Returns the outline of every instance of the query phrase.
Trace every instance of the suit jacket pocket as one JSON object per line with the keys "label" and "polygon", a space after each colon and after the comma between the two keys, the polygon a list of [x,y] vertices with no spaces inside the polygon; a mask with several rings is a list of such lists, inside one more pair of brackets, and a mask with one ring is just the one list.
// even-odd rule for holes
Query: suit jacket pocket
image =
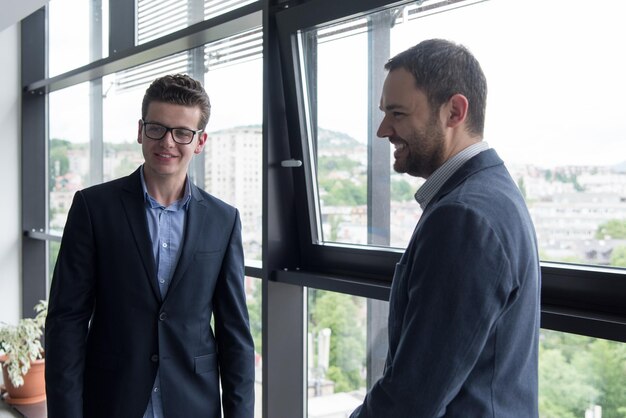
{"label": "suit jacket pocket", "polygon": [[210,354],[206,355],[200,356],[194,358],[194,369],[197,374],[206,373],[211,372],[217,369],[217,361],[216,354]]}

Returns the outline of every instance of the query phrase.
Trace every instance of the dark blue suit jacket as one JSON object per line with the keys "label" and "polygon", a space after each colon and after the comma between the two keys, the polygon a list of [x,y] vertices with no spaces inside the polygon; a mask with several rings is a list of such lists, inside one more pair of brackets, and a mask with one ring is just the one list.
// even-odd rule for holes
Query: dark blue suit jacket
{"label": "dark blue suit jacket", "polygon": [[538,418],[537,378],[540,311],[540,269],[534,229],[523,198],[495,151],[487,150],[470,159],[446,182],[425,210],[404,255],[396,267],[391,290],[389,320],[389,351],[384,374],[367,395],[362,406],[352,414],[352,418],[420,418],[451,417]]}
{"label": "dark blue suit jacket", "polygon": [[[146,218],[140,175],[138,170],[132,175],[77,192],[69,213],[52,282],[46,328],[46,376],[49,418],[141,418],[146,408],[157,369],[159,367],[164,413],[169,418],[220,417],[220,378],[224,416],[236,418],[252,418],[254,414],[254,348],[249,328],[243,281],[243,255],[238,211],[192,185],[181,254],[166,296],[162,299],[158,288],[155,265]],[[215,329],[210,328],[213,314]]]}

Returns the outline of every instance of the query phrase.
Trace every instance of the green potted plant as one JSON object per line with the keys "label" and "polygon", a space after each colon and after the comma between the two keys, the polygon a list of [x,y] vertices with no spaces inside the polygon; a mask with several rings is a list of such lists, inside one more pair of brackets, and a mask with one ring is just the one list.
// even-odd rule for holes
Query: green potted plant
{"label": "green potted plant", "polygon": [[[45,390],[43,358],[43,350],[41,342],[47,311],[47,301],[40,301],[34,308],[37,313],[35,318],[22,318],[17,325],[11,325],[4,323],[0,323],[0,361],[2,365],[3,376],[8,395],[5,399],[10,403],[34,403],[45,399]],[[30,384],[38,386],[34,388]]]}

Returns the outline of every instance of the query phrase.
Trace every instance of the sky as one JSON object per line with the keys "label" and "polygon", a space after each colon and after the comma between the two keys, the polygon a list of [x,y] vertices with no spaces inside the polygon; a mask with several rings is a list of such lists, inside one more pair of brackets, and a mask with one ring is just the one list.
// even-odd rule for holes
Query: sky
{"label": "sky", "polygon": [[[531,164],[542,166],[569,165],[610,165],[626,161],[626,122],[624,100],[626,94],[626,54],[623,45],[626,33],[622,20],[626,13],[626,2],[603,0],[592,2],[577,0],[490,0],[398,24],[392,29],[392,55],[424,39],[440,37],[464,44],[473,52],[483,67],[489,86],[485,139],[508,163]],[[341,131],[365,143],[368,131],[366,38],[362,35],[324,43],[319,47],[319,127]],[[209,130],[261,122],[261,60],[256,61],[209,74],[205,82],[214,107]],[[57,39],[51,39],[51,75],[57,74],[87,62],[85,37],[75,35],[87,32],[88,12],[85,0],[51,0],[51,28],[56,27]],[[88,120],[88,91],[85,84],[51,94],[51,134],[58,133],[79,142],[88,139]],[[120,96],[112,93],[105,103],[105,140],[115,141],[135,140],[142,90]],[[63,22],[71,21],[72,25],[54,26],[62,18]],[[77,16],[67,19],[70,8]]]}

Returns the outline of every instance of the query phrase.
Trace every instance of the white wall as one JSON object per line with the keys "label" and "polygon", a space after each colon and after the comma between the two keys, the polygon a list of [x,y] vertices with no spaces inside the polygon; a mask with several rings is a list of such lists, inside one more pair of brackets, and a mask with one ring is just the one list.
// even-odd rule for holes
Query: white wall
{"label": "white wall", "polygon": [[47,4],[48,0],[2,0],[2,12],[0,15],[0,32],[1,32],[8,28],[38,9]]}
{"label": "white wall", "polygon": [[0,77],[3,87],[0,96],[0,141],[2,153],[2,162],[0,166],[0,189],[2,193],[2,202],[0,206],[0,322],[16,323],[20,316],[21,308],[21,236],[20,167],[20,91],[19,62],[20,28],[19,23],[8,27],[0,31],[0,50],[3,56],[0,68]]}

